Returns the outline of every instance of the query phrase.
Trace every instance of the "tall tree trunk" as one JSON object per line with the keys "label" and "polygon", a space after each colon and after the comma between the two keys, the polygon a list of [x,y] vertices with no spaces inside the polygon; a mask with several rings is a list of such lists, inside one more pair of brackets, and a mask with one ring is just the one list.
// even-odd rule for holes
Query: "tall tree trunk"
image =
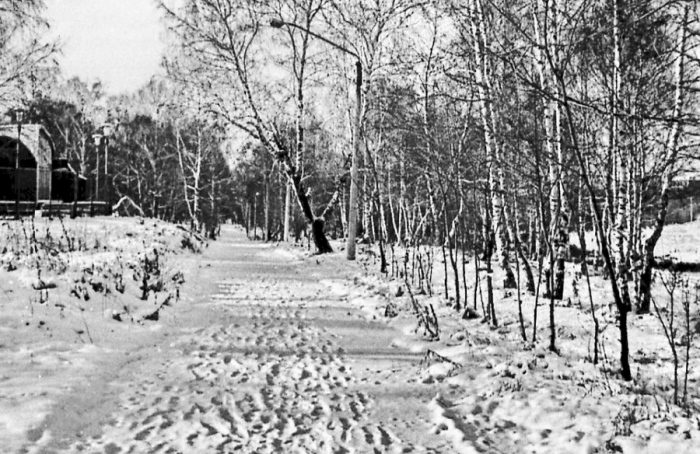
{"label": "tall tree trunk", "polygon": [[[218,206],[217,199],[217,180],[215,172],[215,168],[213,160],[210,160],[209,170],[211,177],[210,203],[211,217],[209,236],[213,240],[217,239],[218,233],[217,235],[219,224]],[[171,206],[173,205],[171,201]]]}
{"label": "tall tree trunk", "polygon": [[620,347],[621,375],[626,380],[631,380],[632,376],[629,361],[629,345],[627,325],[627,309],[621,296],[616,277],[616,271],[608,240],[604,234],[603,216],[595,196],[595,189],[582,152],[579,146],[578,136],[572,110],[567,98],[567,90],[563,80],[560,75],[557,79],[563,96],[563,106],[566,114],[568,130],[572,141],[572,148],[575,154],[581,176],[591,199],[592,212],[598,234],[601,252],[607,270],[611,277],[610,281],[615,303],[620,315],[619,327],[620,335]]}
{"label": "tall tree trunk", "polygon": [[[559,300],[563,298],[565,271],[565,260],[568,252],[569,228],[569,215],[563,185],[563,150],[561,144],[560,93],[552,72],[559,70],[558,29],[558,5],[556,0],[548,1],[538,0],[533,22],[537,44],[534,51],[541,89],[543,94],[544,116],[545,151],[549,162],[549,183],[550,187],[549,200],[550,224],[548,231],[550,235],[549,244],[551,245],[549,253],[554,255],[555,259],[547,261],[555,266],[549,270],[553,280],[550,290],[552,298]],[[541,17],[543,27],[538,26]],[[541,27],[546,33],[540,32]]]}
{"label": "tall tree trunk", "polygon": [[334,252],[324,232],[324,227],[325,223],[323,219],[315,217],[309,201],[306,192],[301,176],[296,172],[288,170],[288,176],[292,183],[295,191],[297,195],[297,199],[301,210],[312,229],[314,244],[319,254]]}
{"label": "tall tree trunk", "polygon": [[644,242],[642,261],[642,267],[639,279],[638,310],[642,313],[648,313],[650,309],[652,276],[652,269],[654,262],[654,250],[665,225],[669,198],[669,190],[675,163],[678,156],[678,144],[682,128],[680,120],[683,109],[683,87],[686,48],[688,33],[688,6],[686,5],[683,12],[683,28],[679,36],[678,48],[679,53],[674,70],[674,83],[675,87],[673,112],[671,117],[674,121],[667,137],[666,150],[667,162],[662,176],[659,205],[656,214],[653,230]]}
{"label": "tall tree trunk", "polygon": [[189,149],[188,151],[179,129],[176,129],[176,149],[178,156],[178,160],[182,176],[183,192],[185,202],[190,219],[190,227],[197,232],[200,224],[199,207],[200,179],[201,173],[201,137],[197,128],[197,148],[194,157]]}
{"label": "tall tree trunk", "polygon": [[625,312],[631,308],[628,283],[629,279],[629,267],[627,261],[627,252],[629,245],[627,209],[629,204],[628,195],[628,188],[626,184],[627,162],[626,154],[621,143],[621,128],[620,124],[622,71],[621,63],[621,39],[620,20],[621,6],[619,0],[614,0],[613,5],[613,85],[610,113],[610,152],[613,157],[614,164],[614,188],[613,192],[617,198],[614,205],[615,215],[615,222],[613,228],[614,243],[616,247],[616,275]]}
{"label": "tall tree trunk", "polygon": [[516,288],[516,283],[514,274],[510,266],[503,208],[503,200],[502,187],[503,175],[501,167],[499,146],[495,136],[496,125],[492,102],[492,93],[490,79],[488,74],[485,48],[487,41],[482,0],[470,0],[470,22],[474,51],[476,62],[475,68],[477,91],[479,95],[479,102],[488,166],[488,175],[491,211],[490,217],[489,238],[492,234],[495,242],[500,265],[505,274],[503,284],[505,288]]}
{"label": "tall tree trunk", "polygon": [[510,218],[509,210],[506,206],[505,210],[506,222],[508,226],[508,232],[515,249],[516,257],[516,261],[519,257],[519,262],[516,264],[519,270],[520,263],[522,263],[526,276],[526,290],[530,293],[534,294],[535,290],[534,278],[530,264],[523,250],[521,239],[519,224],[518,208],[516,200],[518,195],[514,194],[513,198],[514,200],[513,204],[514,218]]}
{"label": "tall tree trunk", "polygon": [[265,185],[264,202],[264,225],[265,230],[263,233],[264,241],[270,241],[270,218],[269,214],[270,206],[270,186],[269,177],[266,177]]}

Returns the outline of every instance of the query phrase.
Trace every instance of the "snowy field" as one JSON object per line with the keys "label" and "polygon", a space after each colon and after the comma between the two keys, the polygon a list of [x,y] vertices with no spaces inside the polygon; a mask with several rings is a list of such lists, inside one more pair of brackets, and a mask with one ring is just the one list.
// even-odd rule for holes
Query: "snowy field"
{"label": "snowy field", "polygon": [[[698,340],[691,336],[686,405],[673,405],[673,355],[656,314],[630,317],[630,344],[634,380],[626,383],[618,377],[618,332],[607,284],[600,275],[592,277],[592,302],[601,325],[600,363],[593,365],[593,324],[587,286],[571,263],[564,298],[555,311],[558,354],[549,352],[549,300],[540,296],[533,344],[534,296],[521,292],[527,342],[521,340],[517,294],[495,287],[498,328],[483,322],[480,296],[474,301],[473,261],[467,264],[468,303],[480,317],[463,321],[444,295],[441,255],[436,253],[433,295],[415,295],[417,305],[434,308],[439,322],[439,339],[429,339],[418,325],[413,303],[402,281],[379,276],[376,253],[361,252],[358,262],[346,262],[340,242],[333,254],[315,257],[302,248],[248,242],[237,228],[224,228],[222,239],[207,245],[174,226],[149,220],[103,218],[87,220],[5,222],[2,226],[0,356],[0,452],[290,452],[309,453],[364,452],[501,453],[695,453],[700,445]],[[659,254],[690,263],[699,259],[700,223],[668,227],[659,246]],[[654,299],[668,322],[670,296],[658,277]],[[689,336],[677,318],[677,348],[683,364]],[[691,334],[698,324],[698,300],[691,301]],[[677,317],[683,317],[681,288],[675,296]]]}

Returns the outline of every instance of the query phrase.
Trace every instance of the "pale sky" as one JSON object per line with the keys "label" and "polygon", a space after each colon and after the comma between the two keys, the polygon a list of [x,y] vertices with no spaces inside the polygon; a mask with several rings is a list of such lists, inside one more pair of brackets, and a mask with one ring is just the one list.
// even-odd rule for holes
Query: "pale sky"
{"label": "pale sky", "polygon": [[159,21],[160,15],[154,0],[44,0],[47,7],[45,15],[51,26],[51,36],[60,38],[63,43],[63,55],[58,58],[64,74],[67,77],[77,76],[86,81],[101,80],[109,94],[115,94],[134,91],[146,83],[155,74],[161,72],[159,66],[164,47],[161,38],[162,28]]}

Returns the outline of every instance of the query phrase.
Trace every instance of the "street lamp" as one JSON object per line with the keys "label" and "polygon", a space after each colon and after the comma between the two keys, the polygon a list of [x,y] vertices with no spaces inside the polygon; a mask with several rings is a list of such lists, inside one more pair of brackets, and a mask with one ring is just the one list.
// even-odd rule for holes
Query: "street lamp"
{"label": "street lamp", "polygon": [[113,129],[113,125],[109,123],[105,123],[102,127],[102,131],[104,139],[105,156],[104,169],[105,179],[107,207],[107,214],[111,214],[111,187],[109,179],[109,173],[108,169],[109,155],[108,153],[110,136],[112,135]]}
{"label": "street lamp", "polygon": [[354,132],[354,145],[351,163],[351,175],[349,205],[348,224],[347,257],[348,260],[354,260],[356,255],[357,204],[358,194],[357,180],[358,174],[358,162],[360,151],[360,135],[361,119],[362,97],[361,91],[362,85],[362,65],[361,60],[358,54],[328,39],[294,23],[283,21],[274,18],[270,22],[270,26],[274,28],[281,28],[285,26],[296,28],[303,31],[316,38],[356,58],[356,81],[355,85],[356,95],[356,104]]}
{"label": "street lamp", "polygon": [[20,151],[21,135],[22,123],[24,119],[24,110],[20,108],[21,109],[16,109],[15,114],[18,130],[15,158],[15,172],[14,176],[15,194],[15,218],[17,221],[20,217]]}
{"label": "street lamp", "polygon": [[[96,158],[95,177],[94,199],[99,200],[99,173],[100,169],[99,148],[101,144],[103,136],[102,134],[97,133],[92,136],[94,141]],[[93,199],[91,196],[91,216],[93,216],[93,205],[92,201]]]}
{"label": "street lamp", "polygon": [[288,244],[289,241],[290,224],[291,206],[291,191],[292,189],[290,181],[287,178],[285,186],[285,199],[284,222],[284,226],[283,241]]}
{"label": "street lamp", "polygon": [[254,231],[253,240],[256,240],[257,232],[257,218],[256,220],[257,212],[257,199],[259,195],[259,192],[256,192],[255,195],[254,199],[253,218],[253,223]]}

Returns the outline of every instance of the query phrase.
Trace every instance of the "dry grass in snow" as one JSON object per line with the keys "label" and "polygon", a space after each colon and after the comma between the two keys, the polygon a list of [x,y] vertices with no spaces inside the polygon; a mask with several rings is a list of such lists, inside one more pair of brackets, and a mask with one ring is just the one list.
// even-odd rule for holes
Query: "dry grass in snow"
{"label": "dry grass in snow", "polygon": [[44,435],[41,430],[31,432],[30,428],[37,427],[63,393],[80,386],[84,377],[103,372],[110,361],[111,346],[118,344],[126,345],[152,335],[159,329],[158,318],[167,316],[167,306],[178,303],[180,286],[185,278],[175,257],[203,244],[174,226],[150,220],[107,218],[57,220],[41,219],[5,220],[0,225],[0,381],[3,390],[0,399],[0,445],[9,452],[15,452],[27,432],[30,440],[39,441]]}
{"label": "dry grass in snow", "polygon": [[[520,294],[526,337],[524,341],[519,321],[517,291],[502,290],[500,269],[494,273],[495,299],[498,326],[492,326],[483,318],[486,294],[485,273],[481,273],[481,288],[475,292],[474,260],[467,263],[467,303],[478,317],[462,320],[463,310],[455,311],[452,270],[449,266],[449,288],[445,299],[443,262],[439,248],[434,248],[431,295],[413,289],[414,303],[399,272],[392,277],[380,276],[377,250],[362,254],[354,288],[333,280],[330,288],[351,293],[350,300],[373,318],[414,334],[412,343],[399,346],[426,354],[416,379],[426,384],[441,383],[460,389],[458,398],[436,395],[431,405],[436,431],[462,444],[464,451],[516,453],[696,453],[700,444],[700,302],[697,273],[656,270],[654,297],[658,310],[646,315],[632,315],[629,320],[631,363],[635,378],[628,383],[619,378],[619,341],[618,320],[607,280],[599,273],[591,273],[591,298],[579,264],[568,263],[564,300],[555,302],[556,345],[559,353],[549,352],[549,299],[541,295],[535,308],[535,296],[524,291],[524,277]],[[659,256],[678,262],[700,263],[700,223],[667,227],[659,245]],[[678,359],[678,404],[674,404],[674,370],[672,350],[660,319],[670,334],[671,294],[674,302],[674,345]],[[417,315],[417,304],[422,311],[432,307],[437,315],[439,338],[425,328],[424,316]],[[593,364],[594,354],[592,307],[596,313],[600,328],[598,364]],[[318,259],[322,266],[343,268],[343,253]],[[403,264],[405,250],[395,249],[397,263]],[[687,352],[689,356],[687,382],[685,378]],[[672,293],[670,284],[677,284]]]}
{"label": "dry grass in snow", "polygon": [[[319,275],[329,298],[350,303],[368,319],[382,322],[398,332],[391,346],[371,346],[367,348],[391,348],[419,354],[423,361],[385,372],[393,387],[413,393],[417,386],[433,396],[428,406],[431,434],[445,439],[455,452],[534,453],[695,453],[700,443],[700,376],[697,328],[699,307],[694,273],[659,270],[653,292],[658,312],[630,318],[630,347],[634,380],[626,383],[617,376],[619,350],[616,312],[605,279],[599,274],[591,277],[591,297],[578,265],[569,263],[564,300],[555,303],[557,353],[549,352],[549,301],[520,291],[526,340],[522,339],[516,291],[502,291],[498,269],[494,275],[497,326],[492,326],[483,319],[485,289],[476,287],[473,259],[466,264],[467,303],[477,318],[465,319],[455,306],[451,275],[445,297],[442,257],[437,247],[432,255],[433,273],[430,287],[414,282],[410,291],[401,277],[380,276],[377,254],[366,249],[357,262],[346,262],[341,243],[334,254],[315,256],[294,247],[265,246],[267,260],[303,261],[304,274]],[[89,405],[91,394],[110,391],[86,386],[84,402],[61,403],[60,395],[84,382],[96,383],[95,374],[110,374],[111,355],[129,350],[128,345],[158,345],[162,318],[170,316],[168,305],[177,303],[179,286],[192,264],[182,254],[202,246],[192,237],[170,225],[132,219],[7,222],[2,225],[0,350],[2,397],[0,401],[0,442],[12,453],[24,437],[40,446],[49,435],[38,428],[53,405]],[[659,255],[688,263],[698,262],[699,224],[667,227],[659,247]],[[260,281],[255,294],[245,296],[284,305],[289,298],[282,287]],[[592,308],[600,325],[599,362],[594,365]],[[674,349],[678,360],[678,404],[674,404]],[[309,287],[289,280],[290,289]],[[262,267],[250,259],[239,266]],[[689,351],[687,386],[685,379],[685,357]],[[396,249],[397,263],[402,263],[404,251]],[[664,333],[673,333],[673,350]],[[671,318],[671,294],[675,305]]]}

